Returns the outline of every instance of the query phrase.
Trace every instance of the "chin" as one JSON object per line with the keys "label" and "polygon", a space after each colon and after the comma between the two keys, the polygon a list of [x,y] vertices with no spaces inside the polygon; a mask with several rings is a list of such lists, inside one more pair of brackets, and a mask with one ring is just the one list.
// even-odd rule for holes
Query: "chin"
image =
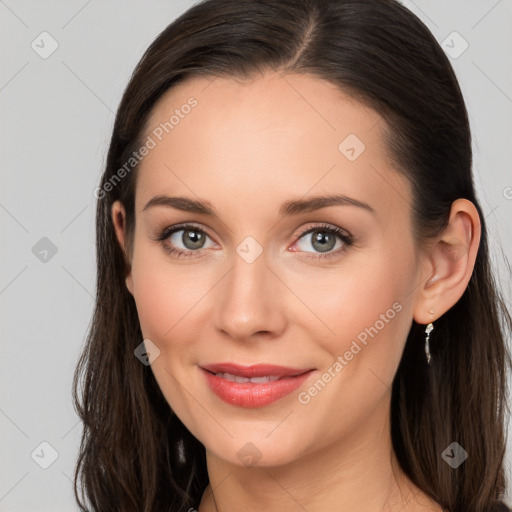
{"label": "chin", "polygon": [[207,451],[212,453],[216,457],[236,466],[247,467],[273,467],[282,466],[293,462],[298,459],[305,450],[301,445],[301,437],[298,432],[296,436],[292,436],[283,431],[280,436],[274,433],[268,436],[269,429],[266,435],[260,436],[254,433],[248,434],[236,435],[232,438],[226,439],[224,443],[219,443],[219,439],[213,439],[204,443]]}

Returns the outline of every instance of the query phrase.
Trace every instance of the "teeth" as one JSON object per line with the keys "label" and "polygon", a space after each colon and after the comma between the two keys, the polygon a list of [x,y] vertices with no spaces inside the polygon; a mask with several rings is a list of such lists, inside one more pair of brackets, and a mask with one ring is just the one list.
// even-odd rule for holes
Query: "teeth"
{"label": "teeth", "polygon": [[216,375],[227,380],[239,383],[245,383],[249,382],[254,383],[261,383],[278,380],[281,377],[277,376],[268,376],[248,378],[227,373],[216,373]]}

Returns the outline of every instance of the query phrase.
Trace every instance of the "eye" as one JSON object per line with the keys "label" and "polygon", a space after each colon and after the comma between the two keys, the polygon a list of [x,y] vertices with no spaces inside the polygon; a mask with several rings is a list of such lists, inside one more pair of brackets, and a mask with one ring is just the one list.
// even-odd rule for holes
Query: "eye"
{"label": "eye", "polygon": [[[160,242],[167,253],[179,258],[192,258],[199,257],[202,249],[210,248],[216,244],[206,245],[207,240],[212,240],[203,229],[191,224],[171,226],[157,231],[154,239]],[[351,235],[337,226],[321,225],[308,228],[298,235],[298,241],[299,251],[308,253],[318,251],[314,258],[324,258],[335,256],[354,243]],[[308,251],[307,244],[313,247],[313,251]]]}
{"label": "eye", "polygon": [[[300,251],[307,252],[313,252],[318,251],[318,257],[322,258],[336,255],[352,244],[353,240],[350,234],[335,226],[327,225],[322,225],[307,229],[300,234],[297,244]],[[308,246],[313,247],[313,251],[308,251]],[[340,249],[333,252],[334,249]]]}
{"label": "eye", "polygon": [[156,240],[160,241],[163,246],[169,254],[173,254],[179,257],[197,257],[194,253],[211,246],[205,246],[206,241],[210,238],[205,231],[191,224],[185,224],[166,228],[156,234]]}

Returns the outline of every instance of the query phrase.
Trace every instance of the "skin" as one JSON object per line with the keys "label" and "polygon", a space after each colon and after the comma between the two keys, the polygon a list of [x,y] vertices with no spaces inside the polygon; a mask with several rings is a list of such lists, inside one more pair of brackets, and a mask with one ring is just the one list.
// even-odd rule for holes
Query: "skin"
{"label": "skin", "polygon": [[[136,222],[133,246],[126,250],[131,267],[125,283],[135,299],[143,335],[157,345],[161,353],[150,366],[167,401],[186,426],[206,446],[209,484],[198,512],[260,511],[349,510],[353,512],[442,510],[401,472],[392,450],[389,426],[391,386],[413,318],[422,325],[441,317],[460,298],[470,279],[480,238],[479,216],[473,204],[463,198],[453,202],[449,225],[439,237],[421,246],[413,239],[410,183],[394,170],[380,131],[384,121],[376,112],[355,101],[328,82],[309,75],[282,75],[273,72],[244,81],[193,77],[169,90],[155,106],[148,123],[148,134],[193,95],[199,103],[142,161],[136,185]],[[262,408],[248,409],[226,404],[209,390],[198,365],[228,361],[244,364],[269,363],[317,370],[316,377],[288,396]],[[353,341],[398,302],[400,309],[343,368],[308,404],[297,399],[350,348]],[[154,239],[154,230],[191,221],[208,234],[202,250],[183,245],[182,231],[168,238],[166,243],[193,253],[191,258],[176,258]],[[369,204],[374,212],[351,205],[338,205],[282,217],[278,212],[282,202],[336,192]],[[340,239],[329,251],[333,256],[324,260],[310,233],[299,239],[302,230],[323,224],[337,226],[353,235],[354,243],[346,246]],[[218,213],[217,217],[159,206],[143,209],[149,199],[161,194],[207,200]],[[348,134],[355,134],[367,148],[351,162],[337,148]],[[264,251],[250,264],[235,251],[247,236],[254,238]],[[124,206],[116,201],[111,210],[119,243],[124,247]],[[245,465],[237,455],[247,450],[246,443],[253,443],[260,457],[254,465]]]}

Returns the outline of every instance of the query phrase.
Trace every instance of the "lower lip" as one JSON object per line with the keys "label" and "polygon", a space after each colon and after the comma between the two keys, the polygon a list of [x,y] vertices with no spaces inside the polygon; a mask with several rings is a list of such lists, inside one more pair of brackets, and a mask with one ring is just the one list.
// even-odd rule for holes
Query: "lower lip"
{"label": "lower lip", "polygon": [[213,374],[201,368],[210,389],[222,400],[232,405],[249,408],[256,408],[265,406],[278,400],[290,394],[302,385],[310,376],[315,370],[309,371],[301,375],[292,377],[285,377],[278,380],[261,383],[239,383],[228,380]]}

